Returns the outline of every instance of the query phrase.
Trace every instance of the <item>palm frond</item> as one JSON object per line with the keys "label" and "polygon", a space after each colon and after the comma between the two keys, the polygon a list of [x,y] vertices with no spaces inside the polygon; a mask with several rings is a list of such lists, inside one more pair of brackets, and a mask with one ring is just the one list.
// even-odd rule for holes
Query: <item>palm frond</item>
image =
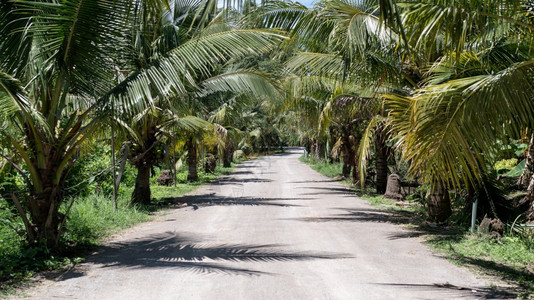
{"label": "palm frond", "polygon": [[494,41],[504,36],[509,36],[514,28],[519,28],[518,35],[525,31],[532,31],[534,27],[523,21],[525,14],[522,8],[522,1],[518,0],[492,1],[436,0],[432,1],[409,2],[399,3],[403,11],[403,25],[408,29],[407,36],[416,48],[423,51],[428,55],[445,50],[459,54],[465,49],[470,50],[481,44],[488,46]]}
{"label": "palm frond", "polygon": [[341,71],[345,69],[345,63],[342,58],[336,55],[332,54],[301,52],[288,60],[286,67],[288,72],[298,74],[296,75],[311,76],[322,76],[334,79],[341,80],[343,75]]}
{"label": "palm frond", "polygon": [[256,72],[248,71],[238,71],[234,72],[224,73],[210,78],[200,83],[198,95],[200,97],[204,97],[210,94],[221,92],[230,92],[236,94],[247,94],[259,98],[268,97],[272,99],[279,98],[279,93],[271,80],[266,76],[268,75]]}
{"label": "palm frond", "polygon": [[31,19],[21,14],[18,5],[12,1],[2,1],[0,4],[0,70],[13,75],[16,77],[20,77],[23,75],[23,71],[29,59],[29,54],[31,48],[32,40],[27,31],[28,28],[31,23]]}
{"label": "palm frond", "polygon": [[370,151],[375,130],[377,126],[380,122],[384,122],[384,118],[380,116],[376,116],[371,119],[365,130],[362,135],[358,149],[358,168],[359,172],[361,188],[363,190],[365,186],[365,181],[367,165],[368,160],[370,155]]}
{"label": "palm frond", "polygon": [[286,31],[290,31],[295,29],[305,16],[309,13],[309,9],[305,6],[297,2],[277,1],[273,1],[262,6],[248,14],[243,18],[241,27],[263,28],[280,29]]}
{"label": "palm frond", "polygon": [[168,110],[168,119],[162,123],[162,126],[168,129],[172,129],[177,135],[184,135],[184,134],[197,136],[201,136],[208,132],[213,132],[213,124],[202,119],[194,116],[189,116],[179,117]]}
{"label": "palm frond", "polygon": [[[237,57],[249,54],[253,55],[266,52],[275,44],[286,37],[279,34],[257,30],[239,30],[219,33],[204,36],[191,40],[171,51],[163,58],[146,70],[133,74],[110,91],[100,102],[106,103],[109,96],[116,98],[116,103],[125,103],[125,108],[139,107],[139,103],[146,101],[151,101],[154,96],[158,96],[165,99],[172,98],[183,98],[186,94],[188,85],[196,85],[194,74],[199,73],[205,76],[209,76],[211,69],[216,65]],[[154,95],[154,91],[158,92]]]}
{"label": "palm frond", "polygon": [[34,107],[28,98],[25,90],[20,81],[7,74],[0,72],[0,99],[3,99],[0,103],[0,116],[7,120],[13,121],[14,117],[19,120],[23,123],[27,123],[31,131],[36,136],[39,134],[36,129],[38,125],[45,137],[50,136],[51,131],[43,115],[37,110]]}
{"label": "palm frond", "polygon": [[532,115],[534,111],[534,76],[534,60],[515,64],[506,69],[496,73],[451,80],[441,84],[427,86],[411,98],[388,96],[386,103],[394,130],[400,138],[399,142],[405,159],[412,162],[411,168],[413,172],[424,176],[426,180],[435,182],[439,181],[459,187],[462,183],[471,184],[481,179],[486,163],[497,150],[495,144],[496,137],[519,133],[523,128],[532,126]]}

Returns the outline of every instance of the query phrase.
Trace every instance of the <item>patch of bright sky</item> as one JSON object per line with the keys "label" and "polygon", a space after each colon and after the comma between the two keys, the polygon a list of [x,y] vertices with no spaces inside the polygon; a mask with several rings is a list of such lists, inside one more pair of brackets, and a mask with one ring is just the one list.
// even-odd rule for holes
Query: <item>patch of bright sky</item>
{"label": "patch of bright sky", "polygon": [[314,0],[299,0],[301,1],[297,1],[309,8],[311,8],[313,6],[314,2],[317,2]]}
{"label": "patch of bright sky", "polygon": [[[319,0],[298,0],[296,1],[304,5],[309,8],[312,8],[314,3]],[[223,0],[219,0],[218,3],[218,7],[221,8],[222,8],[224,4],[227,1]],[[256,3],[260,3],[262,1],[260,0],[256,0]],[[292,0],[294,1],[296,0]]]}

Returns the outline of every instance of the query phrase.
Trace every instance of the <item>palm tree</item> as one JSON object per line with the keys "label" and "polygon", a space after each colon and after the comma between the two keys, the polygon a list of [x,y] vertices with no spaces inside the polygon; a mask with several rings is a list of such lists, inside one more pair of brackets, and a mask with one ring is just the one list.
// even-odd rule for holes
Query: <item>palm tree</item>
{"label": "palm tree", "polygon": [[118,33],[126,24],[130,3],[123,1],[84,2],[75,0],[56,3],[40,1],[29,2],[3,1],[0,7],[2,18],[0,22],[0,54],[0,68],[3,72],[0,79],[2,91],[1,115],[11,128],[17,128],[18,132],[1,131],[2,144],[11,152],[4,155],[20,172],[27,184],[29,195],[24,197],[31,217],[28,221],[19,196],[12,192],[12,197],[25,224],[28,242],[34,243],[44,239],[51,248],[57,244],[59,224],[65,220],[57,211],[62,202],[62,191],[65,178],[75,162],[78,149],[95,130],[99,118],[93,113],[104,104],[103,98],[108,88],[107,83],[113,79],[112,48],[122,46]]}
{"label": "palm tree", "polygon": [[[152,102],[150,107],[142,111],[139,115],[128,118],[137,128],[133,127],[129,128],[131,142],[137,146],[131,160],[138,170],[138,174],[135,187],[132,196],[132,203],[150,203],[150,187],[149,183],[150,171],[154,164],[162,159],[162,152],[160,148],[165,146],[161,139],[165,131],[164,124],[171,125],[169,117],[179,123],[180,118],[173,115],[201,115],[202,107],[198,103],[205,95],[218,92],[240,92],[259,89],[258,76],[250,72],[235,72],[224,74],[198,82],[202,78],[209,77],[219,69],[217,64],[223,61],[215,55],[208,63],[208,67],[198,74],[191,74],[190,82],[199,87],[192,86],[171,98],[151,93]],[[205,18],[198,16],[191,16],[191,10],[202,10],[202,2],[195,3],[193,7],[185,6],[180,1],[174,1],[170,10],[160,10],[153,12],[143,13],[139,25],[133,28],[142,28],[133,32],[131,37],[133,53],[129,55],[134,58],[132,63],[140,68],[144,68],[173,50],[177,55],[186,56],[190,50],[187,46],[197,44],[216,35],[222,35],[235,32],[235,28],[231,28],[222,13]],[[189,172],[188,179],[195,182],[198,178],[197,169],[197,143],[207,131],[211,130],[209,124],[198,119],[187,118],[187,126],[183,128],[188,152]],[[154,19],[160,21],[152,23]],[[190,121],[195,120],[195,124]],[[127,127],[126,123],[122,124]]]}
{"label": "palm tree", "polygon": [[150,204],[151,197],[150,180],[152,169],[166,158],[168,154],[168,146],[176,137],[181,132],[186,132],[190,134],[197,132],[201,133],[210,130],[211,124],[201,119],[191,116],[180,116],[167,109],[167,110],[158,107],[154,107],[142,112],[127,122],[118,119],[116,120],[125,130],[125,138],[130,144],[130,163],[137,168],[137,175],[131,201],[134,204]]}
{"label": "palm tree", "polygon": [[[193,97],[200,107],[190,112],[204,119],[210,120],[214,122],[215,127],[219,131],[211,131],[215,133],[222,133],[226,136],[222,142],[225,142],[224,156],[226,161],[225,166],[229,166],[233,152],[233,141],[228,138],[233,134],[235,134],[235,130],[231,130],[229,122],[232,119],[230,114],[226,115],[226,109],[231,102],[242,101],[239,105],[244,105],[248,102],[244,100],[248,97],[252,97],[258,99],[274,99],[279,97],[277,89],[273,80],[269,79],[266,74],[255,71],[243,70],[235,70],[233,68],[226,70],[221,70],[220,73],[201,82],[198,86],[198,90]],[[187,143],[188,153],[188,163],[189,169],[188,180],[195,181],[198,177],[196,169],[198,160],[197,153],[197,145],[201,137],[197,136],[191,135]],[[220,111],[213,117],[208,116],[209,113],[201,113],[204,111],[208,112],[218,110]],[[220,99],[214,103],[208,103],[208,98],[212,100]],[[214,110],[213,104],[220,106]]]}
{"label": "palm tree", "polygon": [[[425,75],[422,88],[413,91],[409,97],[388,95],[387,108],[395,132],[400,139],[399,145],[405,159],[411,162],[410,170],[434,185],[438,194],[447,195],[441,191],[451,187],[476,189],[481,184],[493,157],[497,151],[496,140],[511,136],[519,136],[523,128],[532,128],[534,60],[527,41],[532,35],[532,20],[527,9],[528,3],[520,1],[485,2],[475,1],[428,1],[398,4],[403,8],[402,13],[406,35],[412,47],[422,54],[418,59],[430,71]],[[448,197],[436,198],[434,214],[444,221],[450,214],[450,202]]]}
{"label": "palm tree", "polygon": [[[216,63],[249,53],[265,51],[283,37],[276,34],[247,30],[205,36],[193,43],[184,44],[153,61],[142,69],[133,68],[127,78],[112,88],[109,84],[116,78],[113,70],[125,60],[117,49],[128,49],[128,43],[123,34],[129,30],[139,6],[158,8],[165,2],[115,0],[91,1],[67,0],[59,3],[44,1],[21,2],[17,1],[3,1],[0,5],[0,68],[2,72],[0,78],[1,97],[0,114],[5,122],[16,131],[2,131],[0,140],[9,153],[2,154],[20,173],[27,183],[28,193],[21,201],[20,196],[12,192],[12,197],[25,224],[28,241],[33,244],[44,240],[51,249],[58,245],[60,226],[66,218],[58,212],[63,200],[63,192],[66,175],[75,163],[78,150],[99,126],[101,118],[110,114],[114,102],[118,113],[141,111],[155,101],[153,95],[163,98],[179,96],[189,85],[193,85],[192,74],[206,71]],[[28,207],[29,220],[22,202]]]}
{"label": "palm tree", "polygon": [[[395,30],[380,21],[381,8],[379,1],[358,1],[330,0],[319,2],[312,10],[304,10],[298,5],[290,6],[282,4],[275,4],[265,11],[265,7],[256,19],[250,18],[263,26],[280,26],[291,30],[292,41],[305,51],[298,53],[288,61],[287,66],[289,71],[296,75],[310,78],[320,77],[322,82],[333,81],[330,94],[322,97],[330,97],[331,104],[325,106],[323,113],[326,121],[321,128],[323,133],[333,124],[341,138],[334,144],[334,150],[343,149],[344,161],[343,175],[347,178],[353,168],[353,176],[364,184],[365,168],[371,138],[375,141],[375,152],[377,156],[377,192],[384,192],[387,179],[387,157],[391,149],[384,144],[389,136],[386,129],[381,122],[372,122],[372,126],[381,125],[363,130],[372,117],[360,118],[368,113],[365,106],[355,106],[351,109],[337,110],[338,119],[336,123],[329,122],[335,119],[336,97],[332,97],[335,89],[347,90],[353,99],[369,98],[375,107],[375,114],[378,114],[382,97],[376,94],[406,86],[415,85],[410,69],[405,69],[401,59],[402,48],[396,47],[400,40]],[[347,120],[340,123],[341,119]],[[357,162],[360,167],[356,168]]]}

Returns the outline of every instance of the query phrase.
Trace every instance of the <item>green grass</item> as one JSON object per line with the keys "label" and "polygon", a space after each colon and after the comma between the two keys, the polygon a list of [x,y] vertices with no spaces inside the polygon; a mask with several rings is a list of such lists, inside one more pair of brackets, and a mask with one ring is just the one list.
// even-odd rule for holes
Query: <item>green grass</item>
{"label": "green grass", "polygon": [[524,237],[509,233],[499,239],[490,238],[486,235],[465,233],[446,236],[429,236],[428,241],[429,245],[443,254],[449,259],[458,264],[467,266],[482,274],[494,276],[517,286],[518,297],[528,299],[534,295],[534,249],[532,249],[532,237]]}
{"label": "green grass", "polygon": [[[397,206],[395,200],[384,198],[368,189],[361,191],[353,186],[350,181],[345,180],[340,182],[354,188],[355,194],[368,201],[370,205],[387,211],[391,214],[389,222],[408,225],[415,235],[425,237],[428,245],[435,251],[440,253],[455,263],[468,267],[482,274],[494,276],[515,285],[517,289],[513,291],[520,298],[528,298],[534,296],[534,234],[507,232],[501,239],[493,239],[485,235],[477,234],[473,235],[467,233],[467,228],[453,220],[462,220],[461,212],[458,208],[455,215],[450,218],[451,222],[448,227],[439,227],[431,226],[425,221],[427,214],[425,207],[420,202],[412,202],[413,205],[406,207]],[[305,158],[301,157],[300,160],[310,165],[313,169],[326,176],[333,178],[341,174],[342,165],[339,163],[331,164],[311,158]]]}
{"label": "green grass", "polygon": [[[101,242],[103,238],[122,229],[147,220],[149,217],[148,212],[129,205],[127,197],[120,197],[118,203],[118,210],[114,210],[114,204],[110,197],[99,195],[91,195],[87,197],[74,198],[74,203],[70,212],[61,241],[63,246],[61,252],[51,253],[45,246],[38,246],[30,248],[26,246],[23,239],[11,228],[7,226],[0,226],[1,245],[0,250],[2,254],[0,261],[0,295],[11,292],[12,288],[20,284],[37,272],[57,269],[65,265],[74,264],[83,260],[79,255],[84,253],[84,250],[93,248]],[[11,226],[23,231],[20,219],[12,217]],[[61,211],[65,212],[66,208],[64,206]],[[7,210],[0,210],[5,214]]]}
{"label": "green grass", "polygon": [[66,223],[66,232],[63,237],[65,243],[81,245],[97,245],[102,238],[117,231],[134,225],[141,222],[148,220],[148,216],[147,212],[134,206],[129,205],[129,197],[123,196],[118,198],[118,209],[115,210],[113,201],[108,196],[96,195],[91,195],[88,197],[75,199],[75,202],[69,215],[69,219]]}
{"label": "green grass", "polygon": [[332,178],[342,174],[342,164],[338,163],[331,164],[327,162],[320,160],[319,161],[314,158],[310,157],[306,158],[302,157],[300,157],[300,161],[304,162],[308,164],[315,170],[324,175]]}
{"label": "green grass", "polygon": [[[0,296],[12,293],[14,288],[22,284],[37,272],[55,269],[83,261],[81,257],[87,249],[91,249],[101,244],[106,237],[123,229],[148,220],[153,212],[166,207],[171,203],[168,199],[179,197],[225,174],[229,174],[234,169],[235,163],[229,169],[218,165],[214,173],[208,174],[199,169],[199,181],[191,183],[187,182],[187,168],[183,168],[177,175],[178,181],[177,187],[160,186],[156,184],[157,175],[151,179],[151,187],[153,202],[150,206],[143,207],[129,205],[130,197],[133,187],[121,186],[118,202],[118,210],[115,210],[112,198],[108,196],[94,194],[84,197],[74,198],[74,202],[65,226],[66,230],[61,239],[63,248],[61,252],[52,254],[44,246],[29,248],[25,246],[24,240],[16,233],[25,231],[20,218],[16,215],[5,201],[0,201],[0,258]],[[64,213],[67,205],[60,210]]]}

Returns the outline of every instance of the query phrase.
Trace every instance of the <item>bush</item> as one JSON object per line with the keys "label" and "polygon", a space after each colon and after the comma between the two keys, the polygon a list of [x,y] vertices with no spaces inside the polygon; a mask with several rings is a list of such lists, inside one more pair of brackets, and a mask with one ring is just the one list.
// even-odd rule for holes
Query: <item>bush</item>
{"label": "bush", "polygon": [[[94,193],[100,193],[104,195],[112,195],[113,191],[113,181],[111,151],[110,145],[98,145],[90,153],[83,156],[74,166],[67,179],[66,186],[72,188],[67,190],[69,196],[77,197],[88,196]],[[121,179],[121,185],[129,186],[135,184],[136,172],[135,168],[128,163],[126,163],[125,171]],[[115,171],[119,172],[119,166],[117,166]],[[123,192],[123,189],[119,189],[119,194]],[[117,160],[119,160],[118,153],[117,148]]]}
{"label": "bush", "polygon": [[501,160],[496,162],[494,166],[495,170],[500,174],[502,174],[509,171],[514,168],[517,164],[519,159],[513,158],[509,159],[507,159]]}

